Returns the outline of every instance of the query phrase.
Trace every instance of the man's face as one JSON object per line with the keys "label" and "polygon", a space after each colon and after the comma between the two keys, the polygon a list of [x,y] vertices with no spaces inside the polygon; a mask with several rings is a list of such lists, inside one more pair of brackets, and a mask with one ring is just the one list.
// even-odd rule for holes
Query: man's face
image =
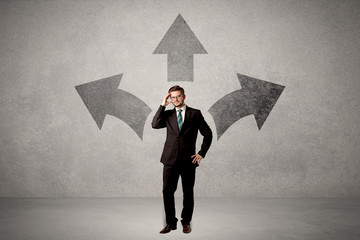
{"label": "man's face", "polygon": [[171,97],[171,101],[175,107],[182,108],[180,107],[184,106],[184,101],[186,96],[184,95],[182,95],[181,91],[172,91],[170,96]]}

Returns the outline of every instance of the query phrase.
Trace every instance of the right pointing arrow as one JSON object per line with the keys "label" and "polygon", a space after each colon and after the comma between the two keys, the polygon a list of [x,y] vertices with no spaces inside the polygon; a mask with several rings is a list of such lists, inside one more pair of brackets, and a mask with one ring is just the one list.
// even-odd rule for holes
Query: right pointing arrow
{"label": "right pointing arrow", "polygon": [[237,73],[242,88],[226,95],[215,103],[209,110],[215,122],[217,133],[217,138],[218,140],[231,125],[243,117],[253,114],[255,117],[259,130],[260,130],[275,104],[285,87],[284,86],[238,74]]}
{"label": "right pointing arrow", "polygon": [[173,81],[188,81],[192,82],[194,77],[194,54],[208,54],[204,48],[186,22],[183,17],[179,14],[157,47],[152,54],[168,54],[168,82]]}

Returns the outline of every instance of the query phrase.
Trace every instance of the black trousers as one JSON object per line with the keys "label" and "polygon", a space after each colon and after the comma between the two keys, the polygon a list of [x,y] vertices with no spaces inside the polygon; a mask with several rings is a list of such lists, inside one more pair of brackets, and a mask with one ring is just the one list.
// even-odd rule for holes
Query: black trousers
{"label": "black trousers", "polygon": [[166,223],[172,226],[176,226],[178,219],[176,218],[175,203],[174,194],[177,188],[179,176],[181,176],[183,193],[183,209],[181,215],[182,221],[181,219],[182,225],[190,224],[192,218],[194,206],[194,194],[193,187],[194,189],[195,179],[196,165],[191,163],[183,164],[181,160],[182,159],[178,159],[175,164],[170,166],[164,164],[163,173],[163,196],[164,206],[166,218]]}

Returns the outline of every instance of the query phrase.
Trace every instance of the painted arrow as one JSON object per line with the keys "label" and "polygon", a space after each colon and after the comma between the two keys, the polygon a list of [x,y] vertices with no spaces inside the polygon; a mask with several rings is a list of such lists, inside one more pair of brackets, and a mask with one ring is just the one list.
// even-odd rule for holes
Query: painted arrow
{"label": "painted arrow", "polygon": [[284,86],[238,74],[237,75],[242,88],[226,95],[215,103],[209,110],[209,112],[213,117],[216,127],[218,140],[231,125],[243,117],[253,114],[256,120],[259,131],[260,130],[275,104],[285,87]]}
{"label": "painted arrow", "polygon": [[157,47],[152,54],[168,54],[167,60],[168,68],[168,82],[175,81],[188,81],[193,82],[194,76],[194,54],[208,54],[204,48],[186,22],[183,17],[179,14]]}
{"label": "painted arrow", "polygon": [[121,79],[123,74],[117,75],[91,82],[76,86],[75,87],[98,127],[101,130],[105,117],[108,114],[116,117],[122,120],[133,129],[140,138],[143,139],[143,133],[145,122],[151,110],[143,101],[128,92],[118,89]]}

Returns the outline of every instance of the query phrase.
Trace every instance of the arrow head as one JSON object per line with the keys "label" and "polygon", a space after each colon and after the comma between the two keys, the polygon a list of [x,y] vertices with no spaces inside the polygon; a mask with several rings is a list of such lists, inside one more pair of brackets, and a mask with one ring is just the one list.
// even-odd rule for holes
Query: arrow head
{"label": "arrow head", "polygon": [[101,129],[106,115],[108,111],[108,106],[110,106],[114,92],[115,92],[119,85],[123,74],[119,74],[114,76],[79,85],[74,87],[75,88],[86,106],[91,115],[95,121],[99,129]]}
{"label": "arrow head", "polygon": [[283,91],[285,86],[280,85],[258,79],[250,77],[245,75],[237,74],[239,80],[242,87],[249,95],[252,100],[253,108],[252,106],[253,111],[257,124],[259,130],[260,130],[267,118],[278,99]]}
{"label": "arrow head", "polygon": [[178,55],[206,54],[208,53],[206,51],[186,22],[183,17],[179,14],[157,47],[152,54],[170,54],[170,53]]}

